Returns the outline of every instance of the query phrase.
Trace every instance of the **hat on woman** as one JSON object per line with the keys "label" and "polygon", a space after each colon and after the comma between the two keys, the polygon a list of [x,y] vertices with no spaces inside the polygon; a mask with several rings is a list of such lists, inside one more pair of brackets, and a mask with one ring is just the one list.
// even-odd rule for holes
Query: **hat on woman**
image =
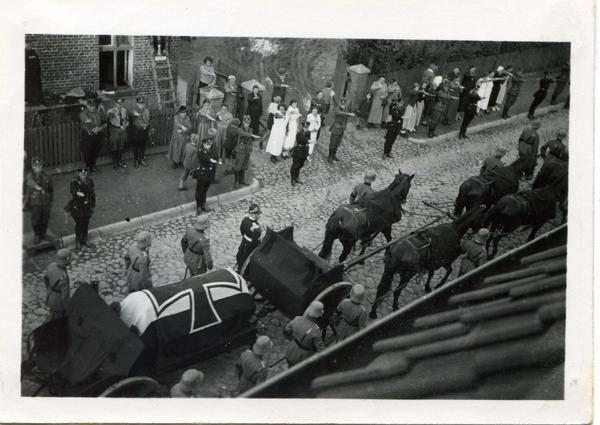
{"label": "hat on woman", "polygon": [[253,352],[261,356],[267,353],[269,349],[273,348],[273,343],[268,336],[260,336],[257,340],[253,346]]}
{"label": "hat on woman", "polygon": [[475,242],[482,244],[486,243],[489,237],[489,230],[484,228],[481,228],[475,236]]}
{"label": "hat on woman", "polygon": [[350,300],[356,303],[361,303],[363,300],[365,296],[364,292],[364,288],[361,284],[357,284],[352,287],[352,288],[350,292]]}
{"label": "hat on woman", "polygon": [[364,181],[370,183],[371,183],[376,180],[376,173],[373,171],[369,171],[365,174]]}
{"label": "hat on woman", "polygon": [[146,231],[141,231],[136,237],[136,243],[138,247],[138,248],[142,249],[150,245],[151,245],[152,239],[152,235],[150,232]]}
{"label": "hat on woman", "polygon": [[541,121],[539,120],[534,120],[532,124],[532,128],[535,129],[539,129],[541,126]]}
{"label": "hat on woman", "polygon": [[194,226],[196,230],[204,230],[209,227],[210,221],[209,217],[206,215],[201,215],[196,219],[195,224]]}
{"label": "hat on woman", "polygon": [[178,112],[179,113],[186,113],[187,111],[187,107],[182,105],[182,106],[179,107]]}
{"label": "hat on woman", "polygon": [[65,266],[69,264],[74,258],[69,248],[61,248],[57,253],[56,258],[56,262],[57,264]]}
{"label": "hat on woman", "polygon": [[318,301],[313,301],[309,306],[306,311],[306,314],[311,316],[314,317],[321,317],[324,313],[324,307],[322,303]]}
{"label": "hat on woman", "polygon": [[248,212],[254,214],[261,214],[260,208],[259,208],[258,204],[252,204],[249,209]]}

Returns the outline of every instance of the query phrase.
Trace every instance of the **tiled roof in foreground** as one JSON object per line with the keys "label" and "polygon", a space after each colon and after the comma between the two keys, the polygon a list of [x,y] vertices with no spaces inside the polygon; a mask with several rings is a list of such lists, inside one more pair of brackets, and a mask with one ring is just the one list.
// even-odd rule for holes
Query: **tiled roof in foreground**
{"label": "tiled roof in foreground", "polygon": [[511,399],[516,400],[563,399],[565,346],[567,225],[563,226],[486,264],[375,323],[352,337],[244,394],[243,397],[294,398],[427,399]]}

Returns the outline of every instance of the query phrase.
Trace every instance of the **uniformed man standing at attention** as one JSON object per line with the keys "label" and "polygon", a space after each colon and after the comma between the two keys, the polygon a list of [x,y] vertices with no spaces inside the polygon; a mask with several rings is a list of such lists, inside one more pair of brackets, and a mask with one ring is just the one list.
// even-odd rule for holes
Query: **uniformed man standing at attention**
{"label": "uniformed man standing at attention", "polygon": [[331,134],[329,146],[329,153],[328,162],[331,163],[334,161],[341,161],[337,156],[337,151],[341,144],[347,124],[348,117],[356,115],[348,112],[347,103],[346,98],[341,98],[339,106],[335,110],[334,121],[330,129]]}
{"label": "uniformed man standing at attention", "polygon": [[48,322],[67,315],[67,308],[70,301],[70,294],[69,277],[67,271],[67,267],[75,257],[68,248],[63,248],[58,251],[56,257],[56,261],[50,264],[44,277],[45,284],[47,291],[47,295],[45,301],[46,306],[49,308],[50,314],[46,321]]}
{"label": "uniformed man standing at attention", "polygon": [[459,277],[471,271],[487,262],[487,253],[485,245],[489,236],[489,231],[484,228],[478,231],[473,240],[465,240],[461,242],[461,252],[467,255],[462,259],[458,275]]}
{"label": "uniformed man standing at attention", "polygon": [[504,167],[504,165],[501,159],[507,152],[506,148],[501,147],[497,147],[495,154],[487,157],[484,162],[480,171],[480,176],[482,176],[488,171],[492,171],[497,168]]}
{"label": "uniformed man standing at attention", "polygon": [[284,330],[284,336],[293,341],[288,347],[286,351],[286,358],[289,368],[308,358],[316,352],[324,351],[325,349],[321,334],[321,330],[315,322],[324,314],[324,307],[322,303],[318,301],[313,301],[309,306],[303,316],[297,316],[290,322],[286,326]]}
{"label": "uniformed man standing at attention", "polygon": [[263,382],[267,379],[268,365],[268,355],[265,360],[265,356],[273,346],[273,343],[268,336],[260,336],[252,347],[252,350],[247,350],[242,353],[237,363],[235,372],[239,382],[238,386],[239,394],[243,393]]}
{"label": "uniformed man standing at attention", "polygon": [[26,197],[30,207],[31,213],[31,221],[34,233],[35,234],[33,243],[36,245],[40,243],[42,239],[53,240],[47,233],[48,224],[52,205],[54,198],[52,178],[43,171],[43,162],[38,158],[33,158],[31,163],[32,171],[28,173],[25,179],[27,191]]}
{"label": "uniformed man standing at attention", "polygon": [[108,110],[107,114],[109,118],[109,144],[113,160],[113,166],[116,171],[119,167],[126,168],[126,167],[122,162],[122,155],[124,147],[127,141],[127,129],[129,125],[129,118],[127,110],[123,107],[122,108],[123,98],[117,99],[114,107]]}
{"label": "uniformed man standing at attention", "polygon": [[240,245],[236,256],[237,264],[237,271],[239,274],[246,260],[254,250],[260,244],[261,238],[261,227],[257,220],[261,212],[259,206],[256,204],[252,204],[249,209],[247,215],[243,220],[240,226],[240,230],[243,239]]}
{"label": "uniformed man standing at attention", "polygon": [[142,231],[137,235],[135,244],[131,245],[124,257],[126,265],[128,269],[126,277],[127,283],[131,292],[152,288],[152,281],[150,273],[150,268],[149,247],[152,241],[152,234],[147,231]]}
{"label": "uniformed man standing at attention", "polygon": [[137,97],[137,109],[132,114],[132,120],[133,124],[132,131],[132,141],[134,160],[134,167],[137,168],[141,165],[148,167],[144,160],[145,152],[150,130],[150,112],[146,107],[146,103],[143,97]]}
{"label": "uniformed man standing at attention", "polygon": [[332,318],[336,331],[338,341],[341,341],[354,334],[365,327],[367,318],[366,309],[361,305],[365,297],[364,288],[361,284],[355,284],[350,291],[350,298],[343,299],[336,308]]}
{"label": "uniformed man standing at attention", "polygon": [[184,261],[192,276],[206,273],[207,269],[210,270],[213,268],[213,261],[210,251],[209,240],[204,231],[209,227],[210,221],[208,215],[200,215],[196,220],[193,228],[189,227],[186,232],[181,241],[181,246],[184,253]]}

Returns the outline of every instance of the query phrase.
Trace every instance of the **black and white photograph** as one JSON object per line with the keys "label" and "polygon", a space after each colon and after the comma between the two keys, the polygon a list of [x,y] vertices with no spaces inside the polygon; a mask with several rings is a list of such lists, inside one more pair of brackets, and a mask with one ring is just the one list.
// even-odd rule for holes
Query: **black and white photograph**
{"label": "black and white photograph", "polygon": [[[10,173],[3,186],[12,200],[4,215],[12,252],[7,251],[10,332],[2,336],[4,403],[12,403],[1,422],[492,423],[592,423],[593,228],[593,46],[593,15],[586,18],[584,3],[572,8],[557,0],[542,10],[512,2],[486,10],[489,27],[459,28],[436,15],[389,6],[399,19],[384,18],[386,10],[336,16],[330,4],[306,28],[286,14],[256,10],[220,15],[217,8],[181,3],[182,10],[144,10],[148,23],[135,19],[135,7],[109,24],[111,13],[100,11],[101,22],[69,22],[83,6],[68,7],[56,26],[40,18],[49,5],[22,12],[32,25],[10,26],[11,60],[25,65],[15,66],[10,101]],[[465,26],[475,13],[444,9]],[[568,15],[563,23],[546,21],[561,11]],[[313,7],[306,5],[297,17],[312,16]],[[320,23],[340,23],[339,32]]]}

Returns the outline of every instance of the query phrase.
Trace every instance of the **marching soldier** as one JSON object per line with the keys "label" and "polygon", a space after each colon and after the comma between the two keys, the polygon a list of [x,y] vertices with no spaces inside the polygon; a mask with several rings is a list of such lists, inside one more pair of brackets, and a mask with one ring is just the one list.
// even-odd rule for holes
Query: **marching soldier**
{"label": "marching soldier", "polygon": [[322,303],[318,301],[313,301],[309,306],[303,316],[297,316],[290,322],[286,326],[283,332],[286,338],[294,341],[288,347],[286,351],[286,358],[289,368],[308,358],[316,352],[324,351],[325,349],[321,334],[321,330],[315,322],[324,314],[324,307]]}
{"label": "marching soldier", "polygon": [[87,246],[88,232],[89,221],[94,212],[96,199],[94,183],[92,179],[88,177],[88,168],[82,168],[77,170],[77,177],[70,182],[70,192],[72,196],[72,200],[66,205],[65,211],[70,212],[75,222],[76,248],[83,246]]}
{"label": "marching soldier", "polygon": [[366,317],[367,319],[366,309],[361,305],[365,297],[364,288],[361,284],[355,284],[350,291],[350,299],[346,299],[342,300],[335,310],[332,318],[336,331],[338,341],[341,341],[363,329],[366,325]]}
{"label": "marching soldier", "polygon": [[42,171],[43,165],[42,161],[38,158],[33,158],[31,163],[32,167],[32,171],[25,177],[27,191],[26,196],[26,202],[28,202],[31,210],[31,221],[34,233],[35,234],[33,243],[36,245],[40,243],[41,239],[52,240],[52,238],[46,233],[47,231],[51,208],[54,198],[52,178]]}
{"label": "marching soldier", "polygon": [[44,279],[47,292],[45,303],[51,313],[47,319],[48,322],[59,318],[65,316],[70,299],[70,294],[69,277],[67,271],[67,267],[75,257],[68,248],[63,248],[58,251],[56,257],[56,261],[49,265]]}
{"label": "marching soldier", "polygon": [[202,372],[195,369],[189,369],[183,373],[179,383],[173,386],[170,393],[171,398],[191,398],[195,397],[195,392],[201,385],[203,381],[205,376]]}
{"label": "marching soldier", "polygon": [[[566,147],[562,142],[567,136],[567,131],[563,129],[559,130],[555,139],[549,141],[541,147],[541,156],[544,160],[544,164],[556,158],[561,158],[566,152]],[[545,152],[548,151],[548,154]]]}
{"label": "marching soldier", "polygon": [[473,240],[464,240],[461,244],[461,252],[467,255],[462,259],[458,276],[459,277],[471,271],[487,262],[487,253],[485,245],[489,236],[489,231],[484,228],[478,231]]}
{"label": "marching soldier", "polygon": [[235,372],[239,382],[238,387],[240,395],[241,394],[261,383],[267,379],[268,363],[268,355],[265,361],[265,356],[273,346],[273,343],[268,336],[260,336],[252,347],[252,350],[247,350],[242,353],[237,363]]}
{"label": "marching soldier", "polygon": [[109,126],[109,144],[113,159],[113,166],[116,171],[119,167],[126,168],[126,167],[122,162],[122,155],[124,147],[127,141],[127,129],[129,125],[129,118],[127,110],[123,107],[122,108],[123,98],[116,99],[115,107],[108,110]]}
{"label": "marching soldier", "polygon": [[501,159],[507,152],[506,148],[501,147],[497,147],[495,154],[487,157],[484,162],[480,171],[480,176],[482,176],[488,171],[492,171],[497,168],[504,167],[504,165]]}
{"label": "marching soldier", "polygon": [[210,221],[208,215],[200,215],[196,220],[194,228],[188,228],[181,241],[182,249],[184,253],[184,261],[189,269],[192,276],[206,273],[207,269],[210,270],[213,268],[213,261],[210,251],[209,240],[204,231],[209,227]]}
{"label": "marching soldier", "polygon": [[243,220],[240,226],[240,231],[243,238],[238,250],[236,257],[237,263],[237,272],[241,274],[241,270],[246,260],[254,250],[260,243],[262,230],[260,225],[257,220],[261,212],[259,206],[256,204],[252,204],[249,209],[247,215]]}
{"label": "marching soldier", "polygon": [[134,167],[138,169],[141,164],[146,167],[148,166],[144,161],[145,151],[150,129],[150,112],[146,107],[146,103],[143,97],[137,97],[137,109],[132,114],[133,119],[132,120],[133,125],[132,130],[132,140],[134,160]]}
{"label": "marching soldier", "polygon": [[126,277],[127,283],[130,289],[130,293],[145,289],[152,288],[152,281],[150,273],[150,268],[149,247],[152,241],[152,234],[147,231],[142,231],[137,235],[135,244],[131,245],[124,257],[126,265],[128,269]]}
{"label": "marching soldier", "polygon": [[519,138],[518,145],[518,150],[519,158],[525,157],[526,165],[526,169],[524,170],[525,180],[532,180],[533,175],[539,150],[539,145],[540,137],[537,131],[541,126],[541,120],[534,120],[530,129],[524,129]]}

